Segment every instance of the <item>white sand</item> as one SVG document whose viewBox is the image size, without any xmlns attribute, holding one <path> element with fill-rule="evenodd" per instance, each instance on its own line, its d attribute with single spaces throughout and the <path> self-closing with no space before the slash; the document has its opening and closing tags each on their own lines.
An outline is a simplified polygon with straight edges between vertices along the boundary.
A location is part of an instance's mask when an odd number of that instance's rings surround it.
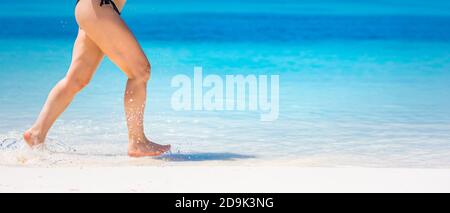
<svg viewBox="0 0 450 213">
<path fill-rule="evenodd" d="M 258 166 L 254 167 L 222 166 L 167 166 L 163 167 L 153 166 L 133 167 L 126 167 L 40 168 L 0 167 L 0 192 L 450 192 L 450 169 L 385 169 L 363 168 L 313 168 L 291 167 L 264 167 Z"/>
</svg>

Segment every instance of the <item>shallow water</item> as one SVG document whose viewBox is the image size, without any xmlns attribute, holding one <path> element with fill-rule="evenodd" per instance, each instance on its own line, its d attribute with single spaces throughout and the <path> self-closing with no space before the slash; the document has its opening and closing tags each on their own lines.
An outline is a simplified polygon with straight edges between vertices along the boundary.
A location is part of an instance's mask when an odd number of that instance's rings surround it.
<svg viewBox="0 0 450 213">
<path fill-rule="evenodd" d="M 45 16 L 23 11 L 14 15 L 3 12 L 0 16 L 0 23 L 10 30 L 0 32 L 0 164 L 12 166 L 148 165 L 210 164 L 215 165 L 259 165 L 340 166 L 450 168 L 450 51 L 450 17 L 439 13 L 439 6 L 424 11 L 442 16 L 418 15 L 417 11 L 392 11 L 387 14 L 378 13 L 361 16 L 343 8 L 331 14 L 299 14 L 294 11 L 283 13 L 277 10 L 270 14 L 261 7 L 259 12 L 239 11 L 232 7 L 223 9 L 219 15 L 197 11 L 180 14 L 180 8 L 166 11 L 164 6 L 154 6 L 161 15 L 150 15 L 143 9 L 130 2 L 130 10 L 124 17 L 141 42 L 152 63 L 152 77 L 145 123 L 147 133 L 154 141 L 173 144 L 172 154 L 152 159 L 130 159 L 126 157 L 127 138 L 122 99 L 126 78 L 111 62 L 105 60 L 89 86 L 80 93 L 49 134 L 48 151 L 34 152 L 22 147 L 21 132 L 32 124 L 50 89 L 64 74 L 69 64 L 72 44 L 77 29 L 70 14 L 62 13 L 68 5 L 56 5 L 62 9 Z M 170 88 L 170 80 L 179 73 L 192 76 L 194 66 L 202 66 L 205 74 L 244 74 L 280 75 L 280 112 L 278 120 L 271 122 L 260 122 L 258 112 L 218 111 L 174 111 L 169 103 L 175 88 Z M 37 27 L 24 27 L 32 19 Z M 20 3 L 7 3 L 11 7 L 20 7 Z M 404 5 L 409 2 L 399 1 Z"/>
</svg>

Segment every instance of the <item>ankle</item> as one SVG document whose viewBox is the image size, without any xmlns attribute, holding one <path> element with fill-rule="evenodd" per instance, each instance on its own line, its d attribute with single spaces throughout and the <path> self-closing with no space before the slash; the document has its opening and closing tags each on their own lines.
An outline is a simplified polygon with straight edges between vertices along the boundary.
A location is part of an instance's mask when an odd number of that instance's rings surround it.
<svg viewBox="0 0 450 213">
<path fill-rule="evenodd" d="M 135 145 L 144 144 L 148 141 L 147 140 L 145 136 L 140 136 L 142 137 L 129 137 L 129 145 Z"/>
</svg>

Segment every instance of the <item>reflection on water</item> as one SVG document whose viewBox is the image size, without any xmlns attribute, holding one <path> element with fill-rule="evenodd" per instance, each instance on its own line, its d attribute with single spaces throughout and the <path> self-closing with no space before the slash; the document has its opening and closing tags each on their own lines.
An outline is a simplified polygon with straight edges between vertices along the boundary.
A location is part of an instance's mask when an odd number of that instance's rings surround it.
<svg viewBox="0 0 450 213">
<path fill-rule="evenodd" d="M 234 160 L 245 159 L 254 158 L 254 156 L 249 155 L 245 155 L 230 153 L 191 153 L 183 154 L 178 153 L 174 154 L 170 154 L 155 158 L 167 161 L 181 161 L 179 162 L 188 161 L 207 161 L 218 160 L 222 161 L 229 160 Z"/>
<path fill-rule="evenodd" d="M 100 165 L 105 166 L 120 165 L 124 166 L 137 165 L 145 166 L 146 165 L 161 165 L 173 162 L 189 162 L 212 161 L 229 161 L 255 158 L 255 156 L 230 153 L 211 152 L 199 153 L 183 153 L 179 152 L 175 153 L 168 153 L 158 157 L 149 157 L 136 159 L 130 158 L 124 153 L 96 153 L 79 151 L 67 145 L 51 140 L 47 141 L 43 147 L 31 149 L 26 146 L 23 141 L 15 138 L 7 138 L 0 141 L 0 165 L 7 166 L 91 166 Z M 106 148 L 102 147 L 101 149 L 106 152 Z M 94 146 L 93 148 L 99 148 Z"/>
</svg>

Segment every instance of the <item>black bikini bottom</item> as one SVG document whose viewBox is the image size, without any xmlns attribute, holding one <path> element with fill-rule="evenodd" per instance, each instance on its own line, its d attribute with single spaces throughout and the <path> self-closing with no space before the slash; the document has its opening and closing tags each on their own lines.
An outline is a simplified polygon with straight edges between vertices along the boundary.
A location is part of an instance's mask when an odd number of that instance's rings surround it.
<svg viewBox="0 0 450 213">
<path fill-rule="evenodd" d="M 120 15 L 120 12 L 118 8 L 114 2 L 112 1 L 114 0 L 101 0 L 100 5 L 101 6 L 103 6 L 105 4 L 111 4 L 114 10 Z M 77 5 L 79 1 L 80 0 L 77 0 Z"/>
</svg>

